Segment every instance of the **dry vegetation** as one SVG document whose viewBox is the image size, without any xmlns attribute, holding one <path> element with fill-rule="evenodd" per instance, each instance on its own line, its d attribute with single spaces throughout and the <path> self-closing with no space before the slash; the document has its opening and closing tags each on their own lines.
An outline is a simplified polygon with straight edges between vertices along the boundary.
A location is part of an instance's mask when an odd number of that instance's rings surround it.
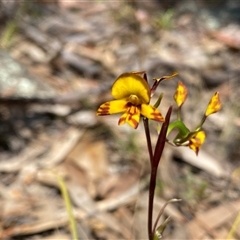
<svg viewBox="0 0 240 240">
<path fill-rule="evenodd" d="M 182 202 L 169 205 L 165 210 L 162 222 L 168 215 L 172 219 L 165 231 L 165 239 L 227 239 L 240 239 L 240 224 L 228 235 L 240 210 L 240 148 L 240 103 L 240 28 L 239 23 L 240 5 L 233 1 L 172 1 L 129 1 L 66 1 L 62 0 L 14 1 L 0 0 L 0 203 L 0 236 L 4 239 L 71 239 L 68 216 L 61 193 L 57 176 L 63 178 L 69 193 L 80 239 L 147 239 L 147 190 L 149 174 L 149 167 L 146 143 L 142 126 L 136 131 L 127 126 L 117 127 L 118 116 L 96 117 L 96 108 L 104 101 L 110 98 L 110 86 L 120 73 L 137 70 L 146 70 L 150 79 L 170 74 L 175 71 L 179 73 L 178 77 L 162 84 L 160 90 L 165 94 L 161 109 L 164 115 L 172 99 L 178 79 L 188 86 L 189 98 L 183 110 L 185 119 L 192 128 L 201 116 L 210 97 L 215 91 L 219 91 L 223 105 L 222 111 L 208 119 L 205 125 L 207 141 L 197 157 L 189 149 L 167 146 L 160 164 L 155 207 L 156 214 L 165 202 L 174 197 L 181 198 Z M 156 124 L 152 123 L 152 134 L 156 136 Z"/>
</svg>

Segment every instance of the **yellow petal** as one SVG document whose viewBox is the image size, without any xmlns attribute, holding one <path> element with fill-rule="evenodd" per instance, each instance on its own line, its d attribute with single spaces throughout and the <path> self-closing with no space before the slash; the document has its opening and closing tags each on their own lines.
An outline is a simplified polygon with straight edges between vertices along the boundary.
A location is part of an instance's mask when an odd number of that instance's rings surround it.
<svg viewBox="0 0 240 240">
<path fill-rule="evenodd" d="M 176 102 L 179 108 L 180 107 L 182 106 L 182 105 L 185 101 L 187 97 L 188 92 L 186 86 L 180 81 L 179 80 L 178 86 L 174 95 L 174 99 Z"/>
<path fill-rule="evenodd" d="M 140 109 L 138 107 L 131 105 L 133 106 L 130 106 L 126 112 L 121 116 L 118 123 L 120 125 L 124 125 L 122 124 L 127 123 L 132 127 L 136 129 L 138 126 L 140 119 Z"/>
<path fill-rule="evenodd" d="M 149 103 L 150 99 L 150 89 L 148 84 L 145 79 L 142 78 L 142 77 L 135 73 L 125 73 L 121 75 L 120 75 L 114 83 L 112 87 L 112 96 L 116 99 L 120 99 L 129 97 L 131 95 L 135 95 L 140 99 L 142 103 Z"/>
<path fill-rule="evenodd" d="M 164 118 L 158 109 L 150 105 L 146 104 L 142 104 L 141 107 L 141 114 L 145 117 L 156 121 L 163 122 L 164 122 Z"/>
<path fill-rule="evenodd" d="M 200 131 L 195 134 L 197 135 L 195 135 L 190 139 L 189 144 L 190 149 L 191 149 L 198 155 L 199 150 L 202 144 L 204 143 L 206 136 L 204 131 Z"/>
<path fill-rule="evenodd" d="M 218 112 L 221 108 L 221 103 L 219 97 L 219 92 L 216 92 L 211 99 L 206 110 L 205 115 L 205 116 L 209 116 L 210 114 Z"/>
<path fill-rule="evenodd" d="M 109 101 L 101 105 L 97 111 L 97 115 L 100 116 L 112 114 L 123 112 L 127 110 L 127 103 L 128 103 L 126 99 L 120 99 L 122 100 L 117 100 Z"/>
</svg>

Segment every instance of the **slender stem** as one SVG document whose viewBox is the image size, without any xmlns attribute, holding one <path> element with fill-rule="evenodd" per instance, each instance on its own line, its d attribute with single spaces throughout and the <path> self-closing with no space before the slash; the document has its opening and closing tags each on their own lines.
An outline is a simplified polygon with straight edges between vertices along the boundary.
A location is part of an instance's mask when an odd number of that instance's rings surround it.
<svg viewBox="0 0 240 240">
<path fill-rule="evenodd" d="M 154 183 L 154 179 L 156 179 L 156 176 L 155 177 L 153 173 L 154 171 L 152 168 L 153 164 L 153 153 L 151 139 L 148 120 L 147 118 L 143 118 L 143 120 L 145 132 L 147 143 L 150 160 L 151 166 L 150 184 L 150 186 L 154 186 L 153 187 L 149 187 L 149 198 L 148 215 L 148 232 L 149 240 L 153 237 L 151 235 L 152 233 L 152 219 L 153 203 L 154 191 L 156 183 Z M 156 175 L 156 170 L 155 171 L 155 175 Z"/>
<path fill-rule="evenodd" d="M 152 219 L 153 201 L 155 185 L 154 180 L 157 177 L 154 177 L 153 172 L 154 172 L 152 168 L 153 164 L 153 153 L 151 139 L 150 135 L 148 119 L 147 118 L 143 118 L 143 120 L 145 132 L 147 143 L 148 150 L 150 159 L 151 167 L 151 173 L 150 182 L 150 186 L 154 186 L 154 187 L 149 189 L 149 198 L 148 215 L 148 230 L 149 240 L 151 240 L 152 228 Z M 155 174 L 156 176 L 156 173 Z"/>
<path fill-rule="evenodd" d="M 154 195 L 156 183 L 157 168 L 156 168 L 152 166 L 151 169 L 150 181 L 149 192 L 149 198 L 148 215 L 148 232 L 149 240 L 153 240 L 154 234 L 152 230 L 152 225 L 153 211 Z"/>
<path fill-rule="evenodd" d="M 207 117 L 208 116 L 204 115 L 201 121 L 195 129 L 198 130 L 196 129 L 200 130 Z"/>
<path fill-rule="evenodd" d="M 180 106 L 177 111 L 177 119 L 180 120 L 181 120 L 181 106 Z"/>
<path fill-rule="evenodd" d="M 165 121 L 162 126 L 156 145 L 152 161 L 151 162 L 151 173 L 150 178 L 149 193 L 149 197 L 148 216 L 148 232 L 149 240 L 153 240 L 154 239 L 155 229 L 152 228 L 153 205 L 154 201 L 154 196 L 156 184 L 157 169 L 163 152 L 166 140 L 166 136 L 168 127 L 169 126 L 170 118 L 172 110 L 172 107 L 170 106 L 166 115 Z"/>
<path fill-rule="evenodd" d="M 148 150 L 150 159 L 151 165 L 153 164 L 153 153 L 151 140 L 149 128 L 148 120 L 147 118 L 143 118 L 143 120 L 145 132 L 147 143 Z"/>
</svg>

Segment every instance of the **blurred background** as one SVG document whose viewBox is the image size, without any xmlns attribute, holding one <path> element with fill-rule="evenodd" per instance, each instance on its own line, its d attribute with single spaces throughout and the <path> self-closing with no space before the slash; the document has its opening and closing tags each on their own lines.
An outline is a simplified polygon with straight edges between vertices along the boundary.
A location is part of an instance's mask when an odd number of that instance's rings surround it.
<svg viewBox="0 0 240 240">
<path fill-rule="evenodd" d="M 218 90 L 223 107 L 220 112 L 209 117 L 204 125 L 207 137 L 198 157 L 188 148 L 175 148 L 167 145 L 159 168 L 154 211 L 157 215 L 163 204 L 171 198 L 182 198 L 181 202 L 169 205 L 165 210 L 160 222 L 170 216 L 171 220 L 164 233 L 165 239 L 240 239 L 240 187 L 240 12 L 240 0 L 188 0 L 110 1 L 98 0 L 84 1 L 52 0 L 16 1 L 0 0 L 0 210 L 0 239 L 52 239 L 71 239 L 68 216 L 59 185 L 58 176 L 62 177 L 70 196 L 80 239 L 147 239 L 147 199 L 150 168 L 146 143 L 142 123 L 136 131 L 126 125 L 119 127 L 117 123 L 119 116 L 96 117 L 96 111 L 100 104 L 111 99 L 111 85 L 121 73 L 132 71 L 147 71 L 149 81 L 177 71 L 179 75 L 170 81 L 161 83 L 156 95 L 165 92 L 160 108 L 164 116 L 169 106 L 174 104 L 173 97 L 178 81 L 182 81 L 188 88 L 189 96 L 183 107 L 183 116 L 187 126 L 192 130 L 198 124 L 212 95 Z M 150 122 L 153 144 L 157 138 L 157 123 Z"/>
</svg>

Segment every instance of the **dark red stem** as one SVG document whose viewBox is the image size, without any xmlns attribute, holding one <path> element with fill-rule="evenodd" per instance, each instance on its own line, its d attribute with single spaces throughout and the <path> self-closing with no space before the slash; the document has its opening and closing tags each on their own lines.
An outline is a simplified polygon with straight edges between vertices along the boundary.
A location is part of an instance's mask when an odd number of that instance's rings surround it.
<svg viewBox="0 0 240 240">
<path fill-rule="evenodd" d="M 151 167 L 149 191 L 149 197 L 148 216 L 148 232 L 149 240 L 153 240 L 154 238 L 155 229 L 152 229 L 152 222 L 153 210 L 154 196 L 156 183 L 157 169 L 162 155 L 166 140 L 166 136 L 172 110 L 172 107 L 170 106 L 167 113 L 165 118 L 165 122 L 163 124 L 157 141 L 152 161 L 150 156 L 151 163 Z M 148 142 L 148 137 L 147 140 Z"/>
<path fill-rule="evenodd" d="M 147 141 L 147 145 L 150 159 L 151 165 L 154 163 L 152 163 L 153 161 L 153 153 L 151 140 L 149 128 L 148 120 L 147 118 L 143 118 L 143 120 L 145 132 L 146 137 Z"/>
</svg>

